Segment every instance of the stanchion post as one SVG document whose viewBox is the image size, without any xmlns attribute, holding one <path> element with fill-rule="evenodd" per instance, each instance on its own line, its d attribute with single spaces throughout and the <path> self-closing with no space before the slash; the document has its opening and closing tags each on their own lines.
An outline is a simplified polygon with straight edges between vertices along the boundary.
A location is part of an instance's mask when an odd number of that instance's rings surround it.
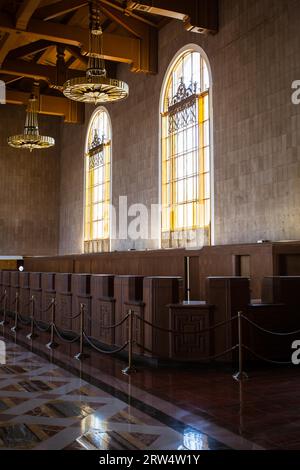
<svg viewBox="0 0 300 470">
<path fill-rule="evenodd" d="M 129 375 L 136 372 L 136 369 L 133 364 L 133 346 L 134 342 L 133 333 L 133 326 L 134 314 L 132 310 L 130 309 L 128 313 L 128 319 L 129 323 L 128 328 L 128 366 L 124 369 L 122 370 L 122 374 Z"/>
<path fill-rule="evenodd" d="M 4 326 L 6 323 L 6 319 L 7 303 L 7 292 L 5 288 L 4 292 L 3 305 L 3 319 L 0 323 L 1 326 Z"/>
<path fill-rule="evenodd" d="M 83 351 L 84 343 L 84 316 L 85 304 L 81 303 L 80 306 L 80 351 L 74 357 L 75 359 L 80 360 L 81 360 L 90 356 L 89 355 L 84 353 Z"/>
<path fill-rule="evenodd" d="M 248 379 L 248 375 L 243 371 L 243 336 L 242 325 L 243 317 L 242 319 L 243 312 L 239 311 L 238 314 L 238 338 L 239 366 L 239 371 L 235 374 L 233 376 L 234 379 L 240 382 Z"/>
<path fill-rule="evenodd" d="M 51 335 L 50 342 L 45 346 L 49 349 L 52 349 L 58 346 L 54 339 L 55 331 L 55 324 L 56 318 L 55 320 L 56 306 L 56 302 L 55 298 L 52 298 L 51 305 Z"/>
<path fill-rule="evenodd" d="M 34 331 L 35 313 L 35 298 L 33 294 L 30 301 L 31 303 L 31 328 L 30 332 L 27 336 L 26 335 L 27 339 L 31 340 L 35 337 L 37 336 Z"/>
<path fill-rule="evenodd" d="M 191 295 L 190 280 L 190 258 L 189 256 L 185 258 L 185 278 L 186 296 L 186 300 L 189 304 Z"/>
<path fill-rule="evenodd" d="M 19 306 L 19 296 L 18 292 L 16 292 L 15 301 L 15 320 L 14 325 L 11 329 L 12 332 L 16 332 L 18 329 L 18 324 Z"/>
</svg>

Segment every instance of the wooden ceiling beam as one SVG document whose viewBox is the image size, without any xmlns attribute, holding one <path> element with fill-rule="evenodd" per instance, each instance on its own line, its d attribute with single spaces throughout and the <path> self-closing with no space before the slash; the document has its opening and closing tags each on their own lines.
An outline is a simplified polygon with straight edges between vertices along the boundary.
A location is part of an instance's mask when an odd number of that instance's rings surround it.
<svg viewBox="0 0 300 470">
<path fill-rule="evenodd" d="M 6 85 L 8 85 L 16 81 L 18 81 L 22 79 L 24 77 L 19 76 L 7 75 L 2 75 L 1 74 L 0 79 L 5 82 Z"/>
<path fill-rule="evenodd" d="M 68 19 L 66 24 L 71 26 L 82 25 L 86 21 L 89 16 L 89 6 L 87 5 L 77 10 L 76 11 L 72 13 L 71 17 Z"/>
<path fill-rule="evenodd" d="M 156 73 L 158 67 L 157 46 L 158 42 L 157 37 L 157 30 L 154 28 L 131 17 L 126 16 L 125 14 L 108 6 L 102 6 L 101 9 L 104 15 L 112 20 L 140 39 L 140 62 L 138 67 L 133 67 L 132 71 L 138 72 L 147 70 L 151 73 Z"/>
<path fill-rule="evenodd" d="M 16 15 L 15 26 L 15 31 L 7 31 L 2 40 L 0 44 L 0 67 L 3 62 L 8 54 L 15 46 L 18 39 L 17 31 L 21 30 L 25 30 L 30 19 L 33 13 L 39 4 L 41 0 L 23 0 L 23 1 L 18 10 Z"/>
<path fill-rule="evenodd" d="M 27 62 L 22 60 L 12 60 L 6 59 L 2 66 L 1 72 L 10 75 L 14 75 L 43 80 L 51 84 L 56 84 L 56 67 L 37 64 L 31 62 Z M 68 78 L 73 78 L 77 77 L 82 76 L 82 71 L 70 70 L 68 73 Z"/>
<path fill-rule="evenodd" d="M 88 5 L 88 1 L 80 0 L 64 0 L 40 8 L 36 10 L 34 17 L 40 19 L 44 21 L 48 21 L 66 14 L 77 10 L 87 5 Z"/>
<path fill-rule="evenodd" d="M 50 41 L 42 40 L 38 40 L 40 41 L 35 41 L 24 46 L 19 47 L 13 50 L 9 53 L 8 58 L 13 59 L 17 59 L 19 58 L 28 56 L 28 55 L 42 51 L 49 47 L 52 43 Z"/>
<path fill-rule="evenodd" d="M 18 10 L 16 16 L 16 29 L 26 30 L 28 23 L 34 12 L 38 7 L 40 3 L 41 0 L 23 0 L 23 1 Z"/>
<path fill-rule="evenodd" d="M 88 30 L 87 30 L 73 26 L 68 26 L 58 23 L 47 22 L 31 19 L 28 24 L 26 31 L 27 37 L 32 40 L 38 40 L 42 39 L 54 42 L 58 42 L 77 46 L 83 44 L 88 44 Z M 0 11 L 0 30 L 9 33 L 21 33 L 15 26 L 10 16 Z"/>
<path fill-rule="evenodd" d="M 100 0 L 100 4 L 104 4 L 109 6 L 115 10 L 121 12 L 128 17 L 130 17 L 134 18 L 143 23 L 147 24 L 148 26 L 157 27 L 157 24 L 147 18 L 140 16 L 136 14 L 131 10 L 126 8 L 126 9 L 114 3 L 109 0 Z"/>
<path fill-rule="evenodd" d="M 186 29 L 193 32 L 204 33 L 216 33 L 218 30 L 218 0 L 184 0 L 184 2 L 180 0 L 174 0 L 171 2 L 168 0 L 127 0 L 127 9 L 130 11 L 141 11 L 156 15 L 166 16 L 166 17 L 178 19 L 183 21 Z"/>
<path fill-rule="evenodd" d="M 9 52 L 13 49 L 16 43 L 17 37 L 16 33 L 11 33 L 7 32 L 3 37 L 0 42 L 0 66 L 1 66 Z"/>
<path fill-rule="evenodd" d="M 66 48 L 67 51 L 71 53 L 74 58 L 79 60 L 80 62 L 86 66 L 87 66 L 88 62 L 88 58 L 87 57 L 82 55 L 79 48 L 77 48 L 74 46 L 67 45 Z"/>
<path fill-rule="evenodd" d="M 48 115 L 63 116 L 65 121 L 69 123 L 84 123 L 84 105 L 67 99 L 63 97 L 54 96 L 41 94 L 39 101 L 39 113 Z M 30 93 L 26 93 L 21 91 L 11 90 L 7 90 L 6 95 L 6 103 L 11 104 L 23 105 L 27 105 Z"/>
<path fill-rule="evenodd" d="M 114 21 L 125 29 L 132 34 L 140 38 L 145 37 L 143 36 L 147 35 L 148 26 L 144 24 L 133 18 L 126 16 L 121 12 L 110 7 L 110 6 L 106 5 L 101 7 L 101 10 L 106 17 Z"/>
<path fill-rule="evenodd" d="M 33 59 L 33 63 L 38 63 L 39 61 L 42 57 L 46 51 L 47 50 L 42 50 L 38 52 L 37 52 L 34 57 Z"/>
<path fill-rule="evenodd" d="M 89 30 L 73 26 L 65 25 L 57 23 L 43 21 L 32 19 L 29 23 L 26 32 L 28 38 L 34 40 L 44 39 L 56 43 L 60 43 L 80 47 L 82 48 L 84 54 L 88 53 L 89 45 Z M 133 67 L 140 67 L 140 40 L 137 38 L 117 35 L 103 32 L 103 55 L 105 59 L 120 62 L 133 64 Z M 10 33 L 17 33 L 18 31 L 14 26 L 11 18 L 3 13 L 0 13 L 0 30 Z M 143 70 L 146 72 L 149 70 Z"/>
<path fill-rule="evenodd" d="M 66 67 L 67 69 L 73 65 L 73 64 L 76 60 L 77 59 L 73 56 L 71 56 L 66 62 Z"/>
</svg>

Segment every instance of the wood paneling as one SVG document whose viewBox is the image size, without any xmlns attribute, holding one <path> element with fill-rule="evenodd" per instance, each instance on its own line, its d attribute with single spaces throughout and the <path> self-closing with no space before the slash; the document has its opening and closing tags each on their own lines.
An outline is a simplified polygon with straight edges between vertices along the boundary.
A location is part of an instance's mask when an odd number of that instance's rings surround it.
<svg viewBox="0 0 300 470">
<path fill-rule="evenodd" d="M 214 334 L 215 354 L 220 354 L 234 346 L 238 343 L 237 324 L 237 320 L 230 322 L 231 319 L 237 315 L 239 311 L 246 312 L 250 301 L 250 292 L 249 279 L 238 277 L 211 277 L 207 279 L 207 290 L 208 296 L 207 300 L 210 305 L 214 305 L 214 318 L 215 324 L 227 321 L 229 323 L 215 329 Z M 218 359 L 222 362 L 230 360 L 234 357 L 232 352 Z"/>
<path fill-rule="evenodd" d="M 125 317 L 128 312 L 129 308 L 127 304 L 131 302 L 141 302 L 143 298 L 143 276 L 124 276 L 116 276 L 114 282 L 114 296 L 116 301 L 115 306 L 115 320 L 117 324 Z M 124 342 L 126 342 L 128 337 L 128 324 L 126 321 L 122 326 L 118 327 L 115 332 L 115 343 L 119 346 L 123 346 Z"/>
<path fill-rule="evenodd" d="M 30 311 L 30 307 L 29 303 L 30 299 L 30 274 L 27 272 L 21 272 L 19 273 L 20 295 L 20 313 L 21 311 L 23 315 L 28 315 Z"/>
<path fill-rule="evenodd" d="M 49 308 L 52 299 L 56 297 L 55 284 L 55 273 L 42 273 L 41 277 L 42 295 L 42 309 L 43 311 L 41 316 L 43 321 L 50 323 L 52 319 L 52 310 L 53 309 Z"/>
<path fill-rule="evenodd" d="M 56 302 L 57 300 L 56 309 L 56 321 L 57 325 L 61 330 L 68 331 L 72 330 L 72 323 L 71 319 L 72 311 L 72 290 L 71 281 L 72 275 L 68 273 L 56 273 Z"/>
<path fill-rule="evenodd" d="M 213 326 L 214 322 L 213 307 L 206 304 L 201 304 L 194 303 L 185 305 L 169 305 L 169 324 L 174 331 L 181 332 L 183 334 L 174 334 L 170 335 L 170 359 L 177 360 L 206 360 L 214 354 L 214 332 L 208 332 L 201 334 L 203 330 Z"/>
<path fill-rule="evenodd" d="M 273 257 L 272 244 L 231 245 L 221 246 L 205 247 L 201 250 L 186 250 L 182 249 L 168 250 L 118 252 L 95 254 L 67 256 L 44 258 L 25 258 L 25 269 L 31 271 L 47 271 L 101 274 L 155 276 L 176 276 L 185 277 L 185 257 L 190 256 L 191 300 L 202 300 L 206 299 L 205 286 L 205 279 L 210 276 L 236 276 L 235 256 L 246 257 L 250 267 L 251 298 L 261 298 L 261 282 L 264 277 L 273 275 Z M 295 247 L 300 254 L 300 244 Z"/>
<path fill-rule="evenodd" d="M 39 272 L 34 272 L 30 273 L 30 297 L 34 295 L 35 314 L 35 318 L 40 321 L 44 320 L 43 319 L 42 306 L 42 298 L 41 277 L 41 273 Z"/>
<path fill-rule="evenodd" d="M 159 327 L 167 329 L 172 328 L 172 321 L 170 324 L 168 305 L 178 303 L 182 300 L 180 297 L 182 290 L 182 278 L 162 277 L 147 277 L 144 279 L 143 294 L 143 300 L 145 304 L 145 320 Z M 162 357 L 166 358 L 170 357 L 170 344 L 172 335 L 166 332 L 145 325 L 145 343 L 146 351 L 149 350 L 154 357 Z"/>
<path fill-rule="evenodd" d="M 103 343 L 109 345 L 113 345 L 115 342 L 115 329 L 106 327 L 114 325 L 115 321 L 115 310 L 114 287 L 114 276 L 110 275 L 91 275 L 92 316 L 91 331 L 91 336 Z"/>
<path fill-rule="evenodd" d="M 80 305 L 81 303 L 85 305 L 84 316 L 84 329 L 86 334 L 89 335 L 91 334 L 91 299 L 90 290 L 91 280 L 91 276 L 87 274 L 73 274 L 72 277 L 72 316 L 77 316 L 80 312 Z M 72 329 L 76 334 L 80 334 L 80 315 L 76 318 L 72 319 Z"/>
</svg>

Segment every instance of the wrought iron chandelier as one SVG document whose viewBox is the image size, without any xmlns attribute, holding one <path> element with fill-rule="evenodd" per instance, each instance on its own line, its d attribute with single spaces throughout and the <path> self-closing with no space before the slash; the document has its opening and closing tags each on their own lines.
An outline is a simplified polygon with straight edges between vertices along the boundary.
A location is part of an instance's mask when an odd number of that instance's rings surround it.
<svg viewBox="0 0 300 470">
<path fill-rule="evenodd" d="M 129 93 L 129 87 L 125 82 L 107 77 L 107 72 L 105 66 L 105 62 L 103 58 L 103 33 L 100 22 L 101 11 L 100 10 L 99 2 L 94 0 L 90 0 L 89 4 L 90 12 L 90 24 L 89 28 L 90 32 L 89 61 L 85 77 L 76 78 L 68 80 L 63 86 L 63 92 L 66 97 L 75 101 L 98 104 L 108 102 L 112 102 L 121 100 L 127 97 Z"/>
<path fill-rule="evenodd" d="M 8 138 L 8 144 L 12 147 L 20 149 L 29 149 L 31 153 L 31 151 L 35 149 L 45 149 L 54 146 L 55 142 L 54 138 L 48 136 L 40 135 L 39 132 L 37 110 L 37 97 L 34 91 L 30 96 L 26 114 L 26 118 L 25 122 L 24 133 L 19 135 L 15 135 Z M 34 90 L 35 90 L 38 84 L 34 84 Z"/>
</svg>

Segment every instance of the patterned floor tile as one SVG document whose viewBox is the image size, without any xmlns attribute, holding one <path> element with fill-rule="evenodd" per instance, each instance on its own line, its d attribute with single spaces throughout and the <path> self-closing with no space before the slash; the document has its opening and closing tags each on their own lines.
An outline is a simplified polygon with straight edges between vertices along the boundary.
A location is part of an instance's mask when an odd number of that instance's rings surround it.
<svg viewBox="0 0 300 470">
<path fill-rule="evenodd" d="M 42 426 L 29 425 L 21 423 L 20 424 L 0 423 L 0 448 L 15 449 L 33 449 L 38 443 L 47 439 L 57 433 L 60 429 L 56 427 L 50 426 Z"/>
<path fill-rule="evenodd" d="M 130 388 L 119 383 L 120 388 L 116 388 L 108 381 L 93 385 L 47 360 L 21 347 L 6 340 L 7 354 L 7 364 L 0 366 L 0 449 L 65 449 L 72 450 L 77 449 L 116 450 L 157 449 L 172 450 L 183 449 L 195 450 L 217 448 L 227 448 L 224 444 L 193 428 L 167 414 L 167 404 L 163 413 L 154 406 L 156 399 L 144 392 L 140 395 L 148 398 L 148 403 L 132 398 Z"/>
</svg>

